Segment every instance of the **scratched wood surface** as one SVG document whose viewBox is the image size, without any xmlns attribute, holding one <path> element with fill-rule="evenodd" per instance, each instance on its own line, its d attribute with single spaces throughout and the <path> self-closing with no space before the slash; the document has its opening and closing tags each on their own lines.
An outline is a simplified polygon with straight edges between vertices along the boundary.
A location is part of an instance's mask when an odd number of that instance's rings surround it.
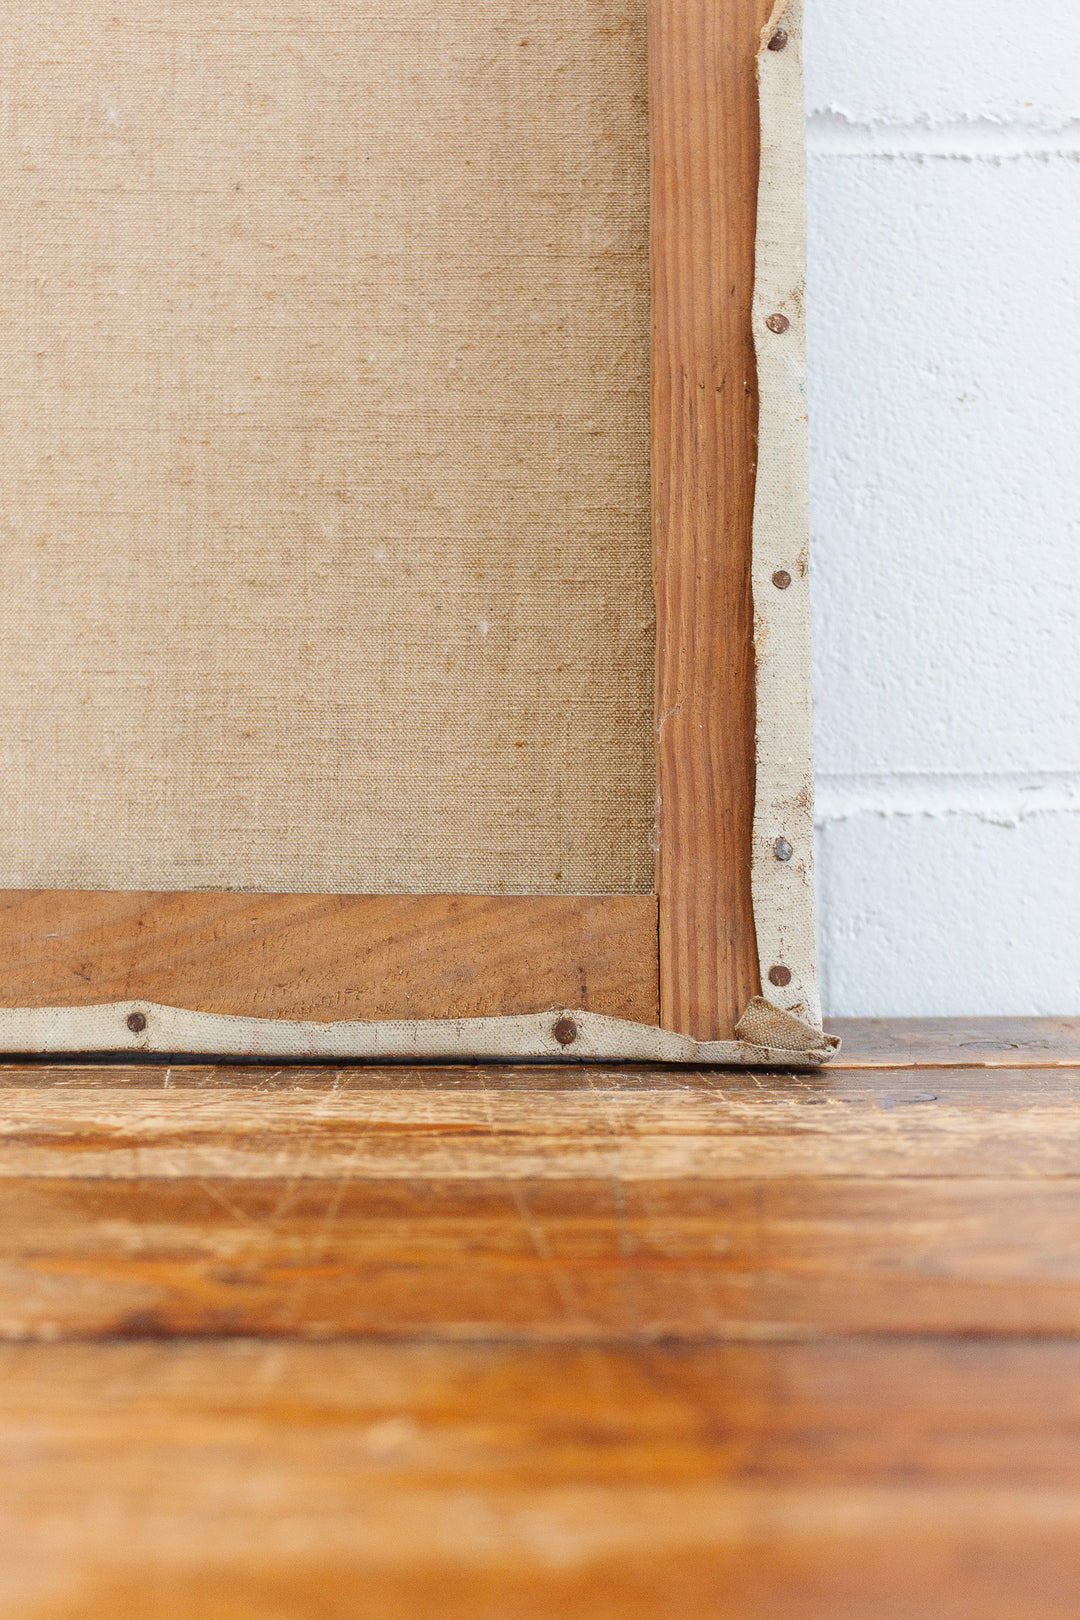
<svg viewBox="0 0 1080 1620">
<path fill-rule="evenodd" d="M 1042 1068 L 1056 1065 L 1075 1066 L 1080 1048 L 1080 1017 L 985 1017 L 965 1019 L 927 1018 L 897 1020 L 861 1018 L 828 1019 L 827 1028 L 842 1037 L 842 1051 L 834 1061 L 837 1066 L 859 1068 L 910 1066 L 917 1067 L 975 1067 Z"/>
<path fill-rule="evenodd" d="M 115 1000 L 144 1000 L 216 1013 L 303 1019 L 448 1018 L 523 1013 L 568 1006 L 656 1024 L 658 1016 L 657 903 L 654 896 L 343 895 L 112 891 L 0 890 L 0 1006 L 88 1005 Z"/>
<path fill-rule="evenodd" d="M 633 1339 L 852 1332 L 1074 1333 L 1080 1323 L 1080 1070 L 831 1070 L 794 1076 L 608 1067 L 262 1068 L 147 1065 L 93 1068 L 76 1065 L 0 1069 L 0 1325 L 13 1337 L 134 1334 L 441 1335 L 448 1338 Z"/>
<path fill-rule="evenodd" d="M 0 1067 L 0 1617 L 20 1620 L 507 1620 L 1074 1620 L 1080 1566 L 1080 1050 L 1064 1021 L 950 1024 L 932 1049 L 925 1026 L 877 1030 L 874 1065 L 789 1074 L 588 1065 L 324 1066 L 8 1063 Z M 998 1050 L 1023 1051 L 1029 1067 L 980 1066 Z"/>
<path fill-rule="evenodd" d="M 653 346 L 651 413 L 654 570 L 657 613 L 656 695 L 658 832 L 657 885 L 660 898 L 661 1015 L 664 1026 L 707 1039 L 732 1037 L 736 1019 L 759 986 L 750 878 L 754 793 L 754 676 L 750 574 L 758 390 L 751 321 L 759 153 L 756 58 L 773 0 L 651 0 L 649 42 L 652 173 L 651 247 Z"/>
</svg>

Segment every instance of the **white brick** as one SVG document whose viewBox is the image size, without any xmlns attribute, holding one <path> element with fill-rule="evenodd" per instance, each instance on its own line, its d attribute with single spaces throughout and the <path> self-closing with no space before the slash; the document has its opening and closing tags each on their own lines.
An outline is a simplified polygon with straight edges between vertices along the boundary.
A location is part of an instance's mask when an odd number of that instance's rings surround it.
<svg viewBox="0 0 1080 1620">
<path fill-rule="evenodd" d="M 1076 1012 L 1080 1002 L 1080 814 L 1058 811 L 1032 816 L 1013 825 L 998 825 L 975 814 L 856 816 L 831 822 L 819 833 L 818 862 L 822 923 L 823 987 L 827 1010 L 837 1016 L 961 1016 Z"/>
<path fill-rule="evenodd" d="M 859 124 L 876 121 L 947 123 L 972 119 L 1013 120 L 1052 127 L 1080 116 L 1080 7 L 1075 0 L 1045 0 L 1037 7 L 1018 0 L 880 0 L 808 0 L 806 16 L 807 100 L 811 111 L 837 111 Z"/>
<path fill-rule="evenodd" d="M 818 761 L 822 771 L 1000 771 L 1080 768 L 1080 279 L 1076 272 L 1080 202 L 1080 163 L 1064 158 L 976 162 L 846 157 L 811 162 L 811 414 Z"/>
<path fill-rule="evenodd" d="M 910 0 L 888 7 L 849 0 L 808 0 L 807 41 L 811 200 L 810 280 L 815 628 L 817 677 L 822 957 L 825 1005 L 834 1014 L 1080 1013 L 1080 385 L 1080 4 L 1050 0 L 1036 13 L 1016 0 Z"/>
</svg>

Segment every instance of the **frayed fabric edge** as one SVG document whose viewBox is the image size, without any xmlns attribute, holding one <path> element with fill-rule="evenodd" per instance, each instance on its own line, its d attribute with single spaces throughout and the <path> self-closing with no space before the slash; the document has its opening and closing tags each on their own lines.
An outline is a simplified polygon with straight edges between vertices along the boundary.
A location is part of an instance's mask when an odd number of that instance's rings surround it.
<svg viewBox="0 0 1080 1620">
<path fill-rule="evenodd" d="M 738 1024 L 735 1041 L 703 1041 L 654 1027 L 576 1009 L 554 1009 L 527 1015 L 447 1020 L 313 1022 L 214 1014 L 142 1001 L 126 1001 L 79 1007 L 0 1009 L 0 1051 L 8 1054 L 111 1053 L 185 1053 L 237 1059 L 280 1058 L 290 1060 L 518 1060 L 528 1057 L 554 1060 L 648 1062 L 709 1065 L 816 1066 L 832 1055 L 838 1043 L 755 998 Z"/>
<path fill-rule="evenodd" d="M 802 61 L 803 0 L 778 0 L 762 33 L 757 63 L 761 140 L 756 232 L 753 325 L 759 396 L 758 457 L 752 536 L 756 728 L 756 778 L 751 878 L 754 920 L 763 997 L 777 1010 L 797 1017 L 820 1034 L 822 1022 L 818 982 L 813 844 L 814 781 L 809 582 L 809 492 L 805 284 L 806 274 L 805 124 Z"/>
</svg>

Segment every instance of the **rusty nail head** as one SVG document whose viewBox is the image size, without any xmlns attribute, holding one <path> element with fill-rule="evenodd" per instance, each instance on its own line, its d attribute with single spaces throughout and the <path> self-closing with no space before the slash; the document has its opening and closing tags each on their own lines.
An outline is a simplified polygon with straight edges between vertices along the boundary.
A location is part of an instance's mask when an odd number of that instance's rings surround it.
<svg viewBox="0 0 1080 1620">
<path fill-rule="evenodd" d="M 783 965 L 773 965 L 768 972 L 768 979 L 774 986 L 783 987 L 789 984 L 792 976 L 789 968 Z"/>
<path fill-rule="evenodd" d="M 145 1015 L 140 1012 L 133 1012 L 127 1016 L 126 1022 L 128 1029 L 134 1033 L 139 1033 L 146 1029 L 147 1023 Z"/>
<path fill-rule="evenodd" d="M 775 52 L 783 50 L 788 42 L 789 36 L 786 30 L 782 27 L 778 27 L 771 38 L 768 44 L 768 49 Z"/>
<path fill-rule="evenodd" d="M 789 572 L 780 568 L 772 574 L 772 582 L 777 589 L 781 590 L 785 590 L 791 585 L 791 576 Z"/>
<path fill-rule="evenodd" d="M 782 862 L 786 862 L 791 859 L 793 852 L 792 844 L 784 837 L 780 837 L 775 840 L 773 847 L 776 858 Z"/>
<path fill-rule="evenodd" d="M 769 330 L 776 334 L 781 334 L 787 331 L 790 325 L 788 317 L 781 313 L 774 313 L 767 318 L 765 323 Z"/>
<path fill-rule="evenodd" d="M 559 1018 L 555 1023 L 553 1031 L 556 1040 L 562 1045 L 566 1046 L 576 1041 L 578 1030 L 576 1023 L 572 1018 L 564 1016 Z"/>
</svg>

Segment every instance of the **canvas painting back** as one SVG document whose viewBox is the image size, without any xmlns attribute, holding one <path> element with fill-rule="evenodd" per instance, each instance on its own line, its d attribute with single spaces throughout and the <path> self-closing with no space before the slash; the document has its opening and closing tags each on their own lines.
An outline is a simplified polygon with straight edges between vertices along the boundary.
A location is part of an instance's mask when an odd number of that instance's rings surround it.
<svg viewBox="0 0 1080 1620">
<path fill-rule="evenodd" d="M 221 9 L 186 0 L 23 0 L 7 8 L 0 123 L 0 525 L 0 887 L 271 890 L 370 893 L 647 893 L 653 886 L 653 618 L 649 523 L 648 126 L 645 0 L 450 0 L 430 8 L 414 0 L 242 0 Z"/>
</svg>

